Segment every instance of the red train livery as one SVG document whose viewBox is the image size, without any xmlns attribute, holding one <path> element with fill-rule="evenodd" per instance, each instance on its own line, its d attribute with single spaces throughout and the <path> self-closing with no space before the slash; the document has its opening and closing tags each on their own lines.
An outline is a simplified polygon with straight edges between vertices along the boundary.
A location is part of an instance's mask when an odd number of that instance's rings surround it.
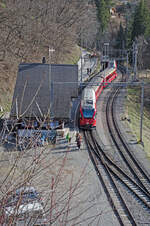
<svg viewBox="0 0 150 226">
<path fill-rule="evenodd" d="M 81 99 L 80 110 L 79 124 L 80 128 L 87 129 L 93 128 L 96 127 L 96 102 L 102 91 L 108 84 L 109 83 L 115 79 L 117 75 L 117 68 L 116 61 L 114 60 L 108 62 L 108 65 L 106 69 L 92 79 L 91 83 L 83 90 Z"/>
</svg>

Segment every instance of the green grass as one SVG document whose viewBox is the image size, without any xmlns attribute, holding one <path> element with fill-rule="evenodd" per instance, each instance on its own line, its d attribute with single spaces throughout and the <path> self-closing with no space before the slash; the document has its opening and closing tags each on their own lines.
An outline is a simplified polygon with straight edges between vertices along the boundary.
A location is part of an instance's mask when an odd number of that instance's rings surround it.
<svg viewBox="0 0 150 226">
<path fill-rule="evenodd" d="M 136 136 L 138 142 L 140 139 L 140 128 L 141 112 L 140 114 L 141 106 L 141 88 L 139 87 L 131 87 L 133 88 L 128 88 L 128 92 L 126 104 L 126 113 L 130 119 L 131 121 L 131 123 L 129 124 L 132 131 Z M 150 115 L 149 111 L 150 99 L 149 100 L 149 105 L 147 104 L 144 105 L 143 121 L 142 140 L 144 144 L 144 151 L 145 151 L 148 158 L 150 158 L 150 149 L 149 145 L 150 133 Z"/>
</svg>

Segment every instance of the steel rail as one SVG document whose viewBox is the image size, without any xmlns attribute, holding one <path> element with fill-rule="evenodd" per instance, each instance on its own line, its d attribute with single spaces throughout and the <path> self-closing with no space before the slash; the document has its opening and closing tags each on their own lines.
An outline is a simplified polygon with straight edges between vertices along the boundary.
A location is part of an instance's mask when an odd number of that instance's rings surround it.
<svg viewBox="0 0 150 226">
<path fill-rule="evenodd" d="M 118 166 L 113 161 L 110 157 L 107 156 L 101 147 L 98 142 L 94 137 L 91 130 L 91 135 L 94 145 L 95 143 L 95 148 L 94 152 L 98 159 L 103 159 L 103 161 L 113 175 L 117 178 L 133 193 L 144 205 L 145 206 L 149 209 L 150 209 L 150 197 L 149 193 L 148 193 L 142 188 L 130 177 Z"/>
<path fill-rule="evenodd" d="M 92 136 L 90 140 L 90 132 L 86 131 L 84 131 L 84 134 L 86 142 L 88 147 L 88 151 L 92 162 L 94 166 L 98 176 L 104 188 L 106 194 L 111 206 L 112 206 L 113 210 L 117 217 L 120 223 L 120 224 L 124 226 L 128 224 L 137 225 L 135 221 L 122 196 L 118 188 L 117 187 L 115 182 L 113 178 L 107 165 L 102 159 L 103 158 L 98 158 L 98 162 L 97 163 L 97 158 L 94 157 L 95 151 L 95 145 L 93 141 L 92 140 Z M 102 175 L 102 172 L 100 172 L 99 167 L 99 166 L 100 162 L 111 184 L 111 190 L 113 187 L 115 197 L 111 195 L 112 191 L 112 189 L 110 193 L 110 189 L 108 186 L 108 179 L 106 184 L 106 182 Z M 121 209 L 120 209 L 120 205 L 123 208 Z M 118 201 L 114 200 L 116 199 L 116 196 Z M 123 215 L 122 213 L 123 210 Z M 119 204 L 118 202 L 119 200 Z M 117 206 L 118 204 L 119 206 Z"/>
<path fill-rule="evenodd" d="M 106 108 L 106 119 L 108 127 L 108 129 L 114 143 L 123 159 L 126 164 L 130 170 L 130 171 L 134 176 L 138 182 L 141 187 L 150 195 L 149 189 L 144 185 L 143 180 L 144 177 L 150 185 L 150 180 L 139 164 L 136 160 L 131 153 L 128 146 L 127 146 L 125 141 L 124 141 L 116 123 L 114 112 L 114 102 L 118 94 L 120 89 L 118 87 L 112 96 L 112 94 L 111 94 L 108 102 Z M 111 112 L 111 115 L 112 113 L 111 120 L 112 120 L 115 131 L 114 133 L 110 123 L 109 113 Z M 142 180 L 140 179 L 139 176 L 139 171 L 142 176 Z M 122 149 L 121 147 L 125 147 L 124 148 L 124 152 Z M 122 145 L 120 148 L 120 143 L 121 141 Z M 129 155 L 130 159 L 130 161 L 128 158 Z M 116 135 L 118 136 L 116 139 Z M 119 141 L 117 140 L 119 137 Z M 131 162 L 132 159 L 132 164 Z M 135 168 L 136 165 L 136 170 Z M 138 169 L 138 174 L 137 172 Z M 133 164 L 134 162 L 134 166 Z M 128 156 L 127 155 L 128 153 Z"/>
<path fill-rule="evenodd" d="M 140 173 L 143 178 L 144 176 L 145 182 L 146 180 L 148 185 L 149 183 L 149 188 L 146 188 L 146 185 L 144 185 L 144 180 L 142 183 L 140 179 L 140 183 L 144 186 L 143 187 L 149 194 L 150 195 L 149 189 L 150 187 L 150 178 L 149 176 L 142 167 L 135 157 L 130 150 L 130 148 L 127 143 L 123 136 L 122 136 L 119 126 L 118 126 L 116 117 L 114 111 L 114 109 L 112 109 L 112 117 L 115 129 L 119 138 L 122 143 L 124 147 L 124 149 L 129 156 L 135 166 L 138 171 L 137 173 Z M 115 99 L 113 99 L 112 108 L 114 105 L 114 103 Z M 139 174 L 137 176 L 139 179 Z M 118 96 L 118 93 L 117 94 Z"/>
</svg>

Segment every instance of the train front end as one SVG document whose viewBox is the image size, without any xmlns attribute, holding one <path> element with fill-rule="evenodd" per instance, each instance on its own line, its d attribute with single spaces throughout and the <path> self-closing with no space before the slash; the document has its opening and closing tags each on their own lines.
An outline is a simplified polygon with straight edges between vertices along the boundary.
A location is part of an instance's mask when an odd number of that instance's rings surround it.
<svg viewBox="0 0 150 226">
<path fill-rule="evenodd" d="M 96 127 L 96 102 L 95 93 L 93 89 L 91 88 L 85 88 L 85 89 L 82 96 L 80 108 L 80 115 L 79 120 L 80 128 L 85 129 L 91 129 Z"/>
<path fill-rule="evenodd" d="M 94 109 L 84 109 L 80 108 L 80 128 L 85 129 L 92 129 L 96 127 L 96 110 Z"/>
</svg>

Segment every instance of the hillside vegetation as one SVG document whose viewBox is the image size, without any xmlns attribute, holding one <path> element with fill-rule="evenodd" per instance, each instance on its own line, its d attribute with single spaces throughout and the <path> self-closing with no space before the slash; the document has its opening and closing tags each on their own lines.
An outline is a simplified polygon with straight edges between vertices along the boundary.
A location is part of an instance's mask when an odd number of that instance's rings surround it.
<svg viewBox="0 0 150 226">
<path fill-rule="evenodd" d="M 80 42 L 80 37 L 87 36 L 86 32 L 90 34 L 87 41 L 89 46 L 93 44 L 96 33 L 96 27 L 91 25 L 95 23 L 96 13 L 94 7 L 85 0 L 74 0 L 70 1 L 66 0 L 27 0 L 23 1 L 17 0 L 2 1 L 0 3 L 0 11 L 1 9 L 0 18 L 0 69 L 0 103 L 5 109 L 7 104 L 11 101 L 12 92 L 14 87 L 19 63 L 24 62 L 41 62 L 44 55 L 46 59 L 49 63 L 49 48 L 55 49 L 55 52 L 51 56 L 51 63 L 77 63 L 80 56 L 80 52 L 76 45 Z M 90 16 L 90 20 L 86 19 Z"/>
<path fill-rule="evenodd" d="M 97 50 L 102 52 L 104 47 L 104 42 L 109 42 L 111 47 L 114 49 L 120 49 L 124 48 L 130 50 L 130 63 L 132 63 L 132 44 L 135 39 L 138 43 L 138 69 L 150 68 L 150 21 L 149 0 L 120 1 L 116 0 L 74 0 L 70 1 L 66 0 L 27 0 L 23 1 L 17 0 L 0 0 L 0 8 L 1 12 L 0 17 L 0 82 L 0 105 L 2 105 L 5 111 L 9 110 L 14 86 L 15 84 L 19 62 L 41 62 L 43 57 L 45 55 L 47 63 L 61 63 L 69 63 L 76 64 L 80 56 L 80 51 L 79 46 L 92 50 L 92 49 Z M 49 58 L 49 50 L 51 47 L 55 50 Z M 115 9 L 113 16 L 110 12 L 111 8 Z"/>
</svg>

